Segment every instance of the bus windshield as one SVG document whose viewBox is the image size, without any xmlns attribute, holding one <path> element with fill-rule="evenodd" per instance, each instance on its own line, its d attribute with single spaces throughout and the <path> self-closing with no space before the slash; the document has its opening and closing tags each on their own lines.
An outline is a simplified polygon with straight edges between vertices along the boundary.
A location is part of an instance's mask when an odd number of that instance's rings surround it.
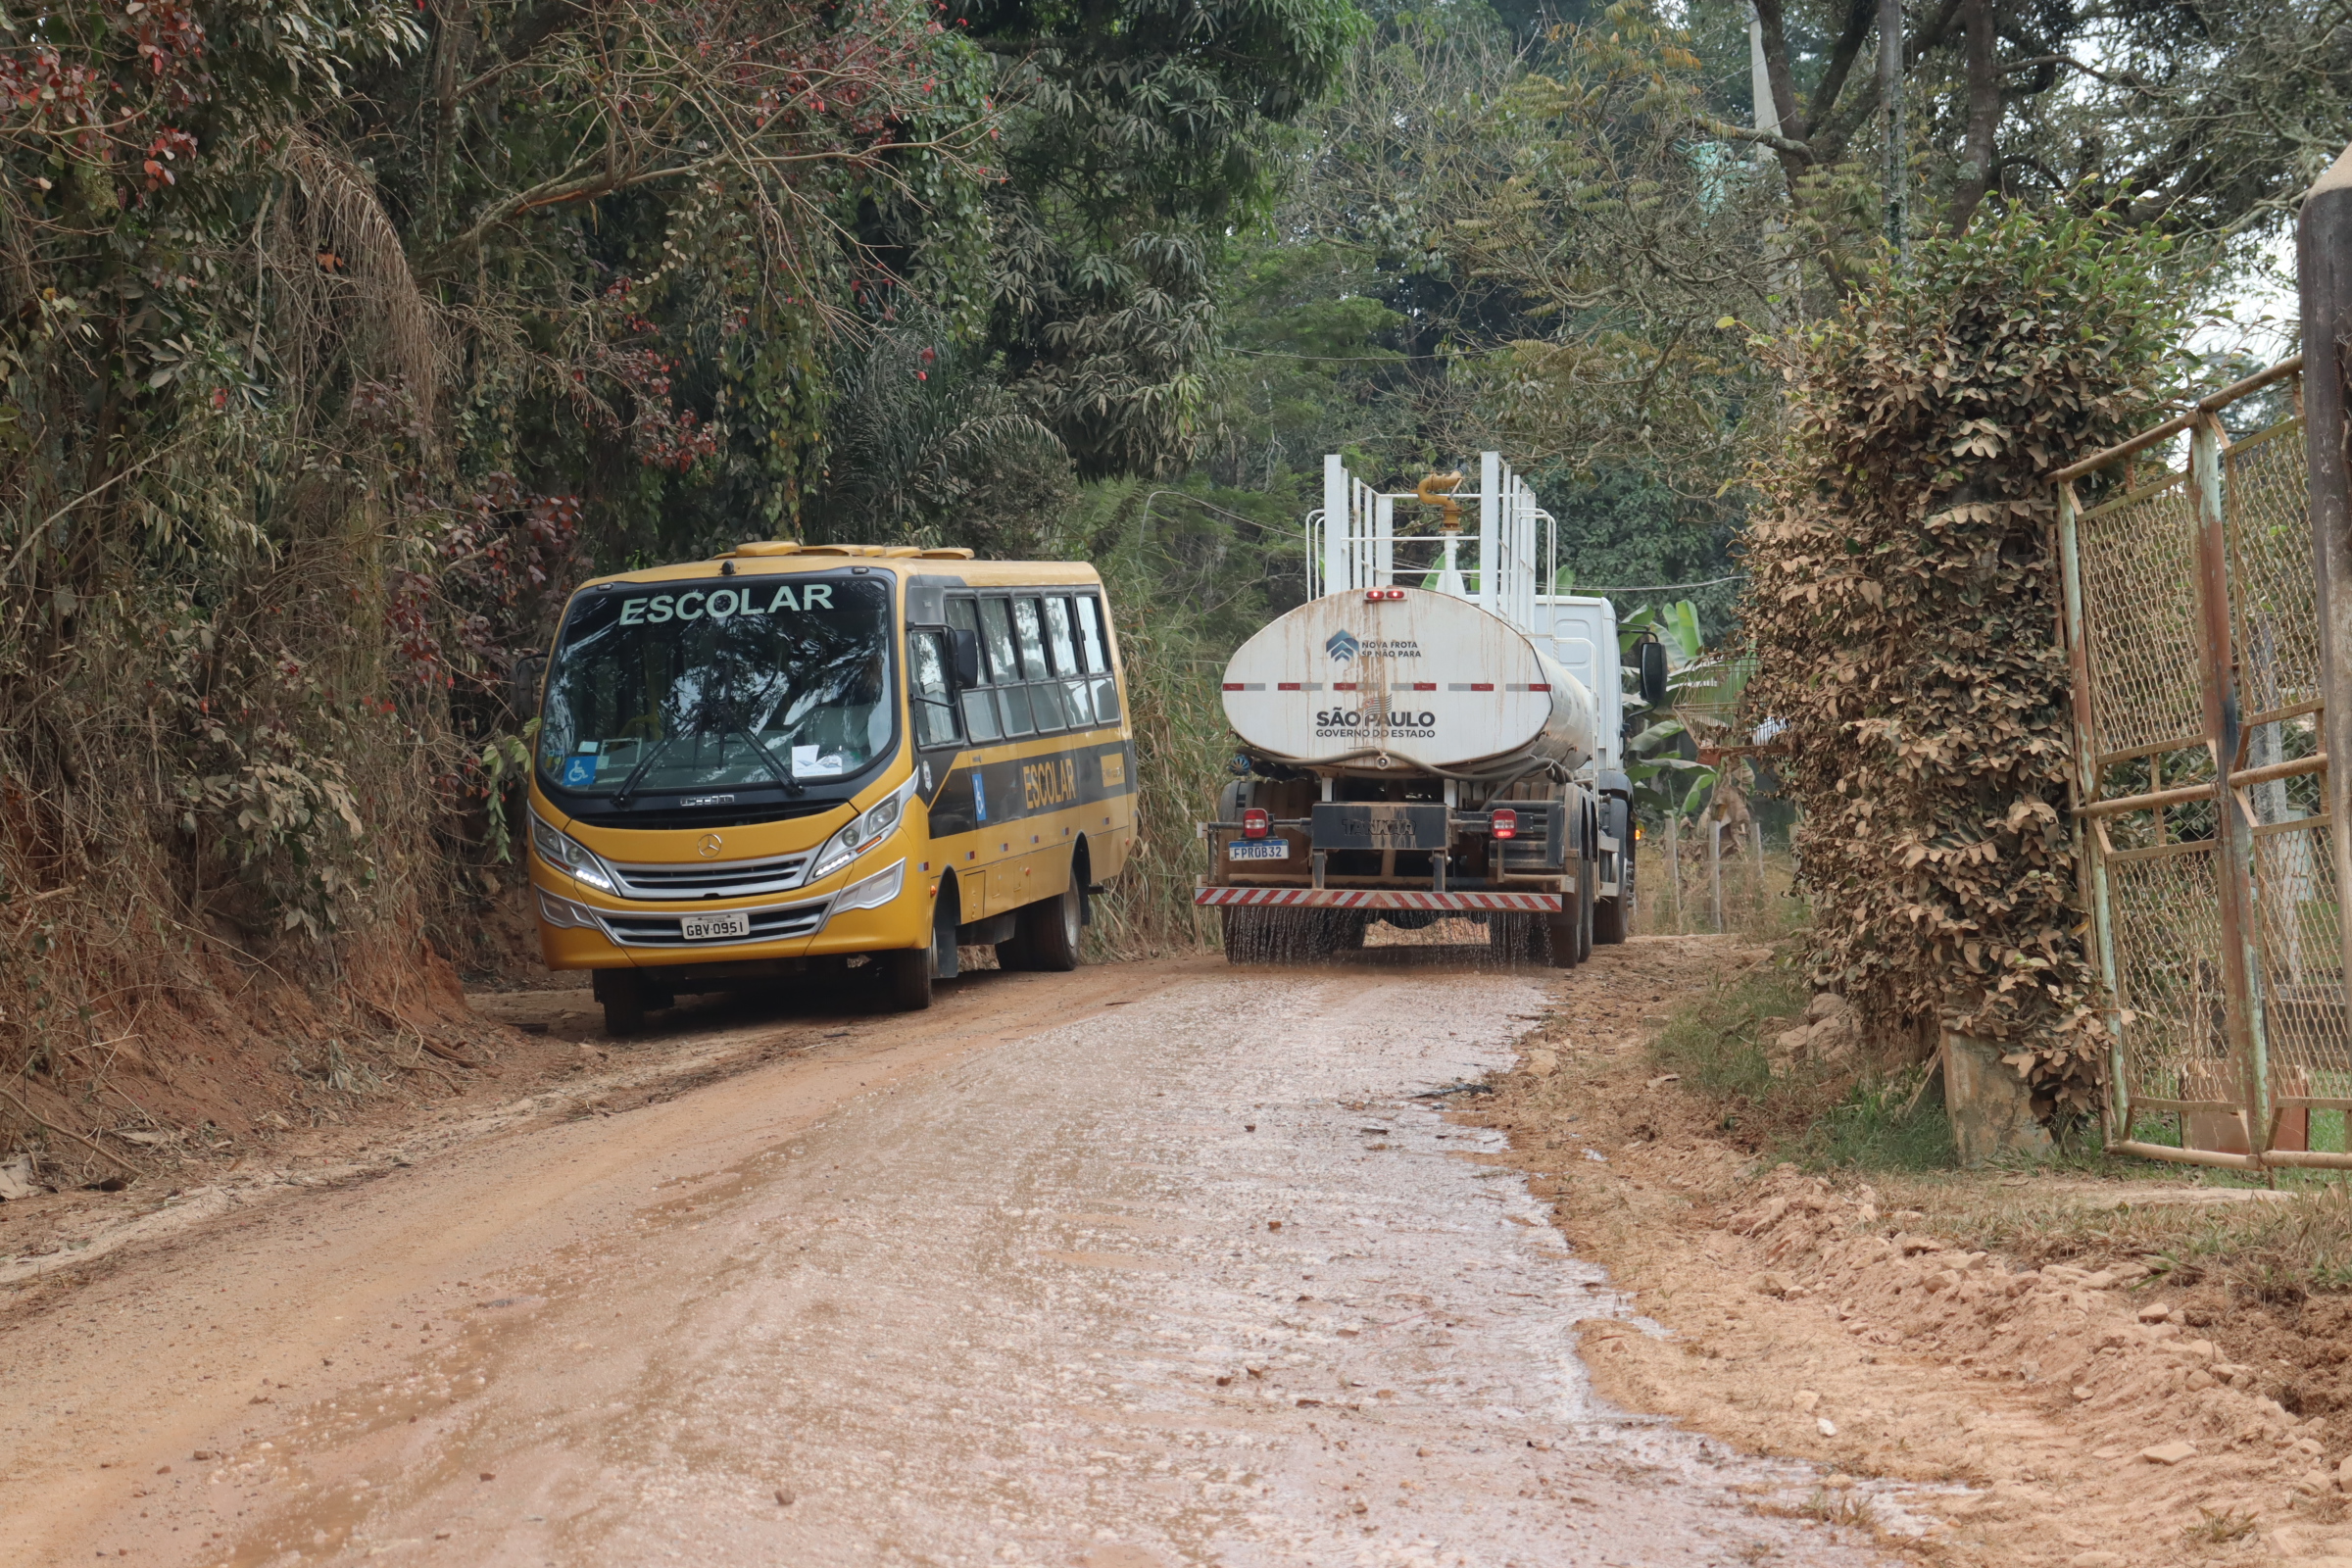
<svg viewBox="0 0 2352 1568">
<path fill-rule="evenodd" d="M 546 782 L 563 791 L 603 795 L 621 805 L 642 794 L 775 786 L 794 796 L 816 784 L 849 779 L 891 752 L 896 729 L 890 662 L 891 594 L 879 579 L 749 577 L 732 581 L 622 584 L 579 597 L 567 616 L 548 673 L 538 753 Z"/>
</svg>

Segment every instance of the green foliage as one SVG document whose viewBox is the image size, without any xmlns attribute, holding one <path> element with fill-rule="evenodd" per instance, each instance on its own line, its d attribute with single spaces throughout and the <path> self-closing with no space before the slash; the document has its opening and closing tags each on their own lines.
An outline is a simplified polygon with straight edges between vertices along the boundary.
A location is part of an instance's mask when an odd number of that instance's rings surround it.
<svg viewBox="0 0 2352 1568">
<path fill-rule="evenodd" d="M 466 866 L 511 856 L 502 798 L 515 774 L 505 680 L 516 650 L 540 640 L 588 542 L 612 561 L 788 523 L 821 448 L 828 342 L 917 280 L 971 333 L 983 319 L 988 61 L 912 0 L 821 10 L 764 0 L 689 7 L 654 0 L 584 9 L 509 0 L 432 12 L 396 0 L 105 4 L 0 17 L 0 891 L 31 901 L 61 940 L 16 951 L 5 984 L 43 1003 L 0 1016 L 0 1067 L 74 1061 L 37 1031 L 211 984 L 189 935 L 270 962 L 278 946 L 312 950 L 276 972 L 325 976 L 347 963 L 415 963 L 419 936 L 464 951 Z"/>
<path fill-rule="evenodd" d="M 1939 1025 L 2008 1043 L 2043 1100 L 2080 1112 L 2095 1105 L 2104 1033 L 2077 930 L 2075 863 L 2067 822 L 2068 667 L 2055 640 L 2059 592 L 2047 536 L 2054 506 L 2044 473 L 2129 434 L 2163 405 L 2162 364 L 2175 344 L 2176 311 L 2159 271 L 2166 248 L 2108 220 L 2011 216 L 1920 247 L 1908 272 L 1879 271 L 1835 317 L 1765 346 L 1788 379 L 1788 438 L 1757 478 L 1767 505 L 1744 541 L 1752 581 L 1742 609 L 1760 667 L 1746 694 L 1750 712 L 1782 722 L 1781 786 L 1807 813 L 1795 843 L 1815 909 L 1814 980 L 1853 1001 L 1875 1036 Z"/>
<path fill-rule="evenodd" d="M 1695 817 L 1718 786 L 1720 770 L 1699 759 L 1699 747 L 1727 744 L 1729 722 L 1753 670 L 1753 661 L 1709 650 L 1694 601 L 1686 600 L 1657 607 L 1640 606 L 1620 611 L 1621 657 L 1630 657 L 1641 642 L 1654 639 L 1667 649 L 1669 671 L 1666 702 L 1642 711 L 1640 729 L 1628 740 L 1626 771 L 1636 786 L 1636 807 L 1649 813 Z"/>
<path fill-rule="evenodd" d="M 992 191 L 994 311 L 988 340 L 1025 405 L 1062 440 L 1083 477 L 1174 472 L 1195 449 L 1212 352 L 1216 262 L 1229 228 L 1251 219 L 1271 198 L 1276 168 L 1271 127 L 1298 117 L 1328 85 L 1356 24 L 1347 0 L 1135 0 L 1090 9 L 1025 0 L 963 0 L 950 15 L 997 59 L 1008 111 L 1004 152 L 1008 177 Z"/>
</svg>

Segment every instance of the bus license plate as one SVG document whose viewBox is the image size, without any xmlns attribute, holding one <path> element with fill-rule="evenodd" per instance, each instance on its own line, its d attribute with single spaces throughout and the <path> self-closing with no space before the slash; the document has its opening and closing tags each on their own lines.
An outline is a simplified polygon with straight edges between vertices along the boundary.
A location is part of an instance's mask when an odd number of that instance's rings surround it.
<svg viewBox="0 0 2352 1568">
<path fill-rule="evenodd" d="M 744 911 L 727 911 L 706 914 L 688 914 L 681 918 L 681 935 L 683 940 L 691 942 L 744 937 L 749 935 L 750 927 L 748 913 Z"/>
<path fill-rule="evenodd" d="M 1290 858 L 1290 846 L 1286 840 L 1268 839 L 1264 840 L 1236 840 L 1229 845 L 1228 856 L 1231 860 L 1279 860 Z"/>
</svg>

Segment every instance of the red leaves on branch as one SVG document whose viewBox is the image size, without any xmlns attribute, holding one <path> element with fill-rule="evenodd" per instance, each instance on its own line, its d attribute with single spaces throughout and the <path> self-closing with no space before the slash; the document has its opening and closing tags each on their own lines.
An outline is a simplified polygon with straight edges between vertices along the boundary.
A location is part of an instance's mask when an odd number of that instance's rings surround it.
<svg viewBox="0 0 2352 1568">
<path fill-rule="evenodd" d="M 503 677 L 516 651 L 505 645 L 528 601 L 559 585 L 572 563 L 582 514 L 579 496 L 529 494 L 511 473 L 497 472 L 451 514 L 432 543 L 432 563 L 427 569 L 400 573 L 385 616 L 397 653 L 422 684 L 454 686 L 461 675 L 483 686 Z M 465 657 L 453 667 L 447 639 L 453 639 Z"/>
<path fill-rule="evenodd" d="M 204 99 L 212 82 L 201 67 L 207 36 L 193 7 L 178 0 L 136 0 L 108 9 L 101 36 L 113 49 L 71 57 L 57 43 L 0 44 L 0 141 L 66 142 L 77 156 L 127 170 L 135 168 L 147 192 L 172 184 L 198 150 L 195 138 L 170 122 Z M 133 193 L 124 188 L 117 193 L 126 206 Z"/>
</svg>

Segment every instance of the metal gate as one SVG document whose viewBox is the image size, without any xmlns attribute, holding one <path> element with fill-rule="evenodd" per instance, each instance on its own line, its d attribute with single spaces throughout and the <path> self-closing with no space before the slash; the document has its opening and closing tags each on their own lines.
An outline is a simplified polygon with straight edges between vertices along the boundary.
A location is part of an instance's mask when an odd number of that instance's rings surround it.
<svg viewBox="0 0 2352 1568">
<path fill-rule="evenodd" d="M 2321 629 L 2307 510 L 2304 423 L 2298 416 L 2232 442 L 2221 417 L 2231 406 L 2283 381 L 2299 403 L 2299 358 L 2224 390 L 2179 417 L 2056 474 L 2067 641 L 2074 671 L 2076 815 L 2093 956 L 2108 985 L 2114 1041 L 2108 1147 L 2137 1155 L 2233 1167 L 2352 1164 L 2341 1129 L 2311 1113 L 2352 1109 L 2352 1041 L 2347 1035 L 2340 913 L 2326 804 Z M 2187 436 L 2188 467 L 2142 478 L 2142 463 Z M 2106 495 L 2083 507 L 2085 481 L 2098 481 Z"/>
</svg>

